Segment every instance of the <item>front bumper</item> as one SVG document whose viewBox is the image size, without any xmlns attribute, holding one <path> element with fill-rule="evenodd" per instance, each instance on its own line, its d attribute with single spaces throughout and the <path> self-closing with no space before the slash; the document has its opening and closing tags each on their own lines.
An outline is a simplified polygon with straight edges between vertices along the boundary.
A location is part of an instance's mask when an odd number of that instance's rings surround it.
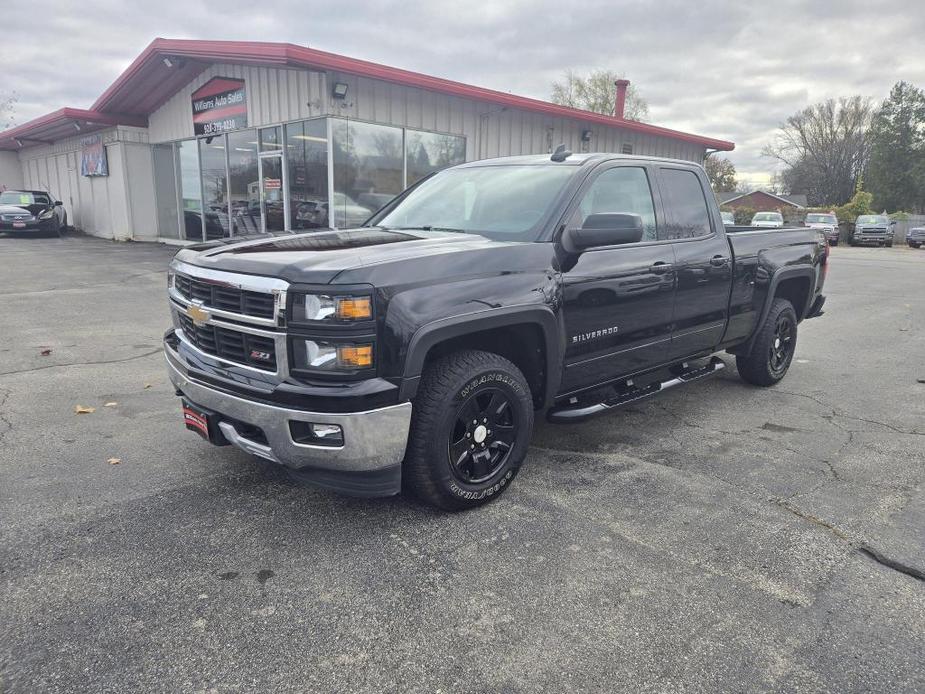
<svg viewBox="0 0 925 694">
<path fill-rule="evenodd" d="M 400 465 L 407 443 L 412 407 L 410 402 L 359 412 L 315 412 L 266 404 L 223 392 L 196 380 L 184 364 L 183 357 L 165 341 L 165 353 L 170 379 L 177 391 L 193 404 L 216 413 L 219 418 L 219 428 L 227 441 L 241 450 L 282 465 L 296 472 L 298 477 L 314 484 L 346 493 L 365 496 L 385 496 L 400 492 Z M 343 432 L 343 445 L 337 446 L 298 443 L 293 439 L 289 422 L 304 422 L 339 425 Z M 263 437 L 254 438 L 252 432 L 256 428 L 262 431 Z"/>
<path fill-rule="evenodd" d="M 57 230 L 57 220 L 51 219 L 52 220 L 32 221 L 24 222 L 22 226 L 15 226 L 10 222 L 0 221 L 0 232 L 11 233 L 45 233 Z"/>
</svg>

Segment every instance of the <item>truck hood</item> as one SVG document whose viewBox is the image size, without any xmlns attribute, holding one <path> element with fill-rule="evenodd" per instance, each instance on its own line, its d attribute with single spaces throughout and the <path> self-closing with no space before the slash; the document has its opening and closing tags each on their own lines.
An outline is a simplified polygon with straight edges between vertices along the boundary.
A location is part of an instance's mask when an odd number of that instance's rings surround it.
<svg viewBox="0 0 925 694">
<path fill-rule="evenodd" d="M 371 227 L 348 230 L 326 231 L 294 235 L 252 237 L 248 239 L 226 239 L 188 247 L 176 254 L 177 260 L 204 268 L 280 278 L 292 283 L 325 284 L 332 282 L 341 272 L 392 262 L 511 245 L 507 243 L 493 241 L 479 235 L 450 232 L 391 231 Z"/>
</svg>

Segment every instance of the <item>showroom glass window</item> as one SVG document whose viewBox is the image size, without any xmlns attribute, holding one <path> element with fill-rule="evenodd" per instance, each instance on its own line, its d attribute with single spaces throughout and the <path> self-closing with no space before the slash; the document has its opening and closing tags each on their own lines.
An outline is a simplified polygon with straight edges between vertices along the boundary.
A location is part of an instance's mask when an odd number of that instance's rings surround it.
<svg viewBox="0 0 925 694">
<path fill-rule="evenodd" d="M 331 125 L 334 174 L 334 197 L 332 204 L 331 226 L 346 228 L 358 226 L 404 189 L 403 129 L 395 127 L 336 119 L 332 119 Z"/>
<path fill-rule="evenodd" d="M 406 164 L 407 178 L 406 187 L 411 185 L 432 172 L 451 166 L 466 162 L 466 142 L 465 138 L 457 136 L 411 130 L 406 130 Z"/>
<path fill-rule="evenodd" d="M 300 230 L 323 228 L 328 226 L 328 202 L 327 127 L 325 118 L 295 123 L 291 123 L 285 126 L 291 218 L 291 229 L 295 231 Z"/>
<path fill-rule="evenodd" d="M 231 215 L 231 223 L 234 235 L 252 234 L 260 231 L 260 214 L 258 168 L 257 157 L 258 153 L 257 132 L 253 130 L 242 130 L 229 133 L 227 137 L 229 192 Z"/>
<path fill-rule="evenodd" d="M 277 152 L 281 152 L 283 147 L 281 136 L 281 129 L 278 125 L 274 127 L 264 128 L 259 131 L 260 135 L 260 150 L 262 153 Z"/>
<path fill-rule="evenodd" d="M 206 240 L 226 237 L 230 235 L 230 226 L 228 216 L 228 200 L 227 196 L 228 184 L 226 153 L 226 141 L 224 135 L 218 135 L 199 140 L 203 199 Z"/>
<path fill-rule="evenodd" d="M 178 158 L 180 174 L 180 197 L 182 204 L 183 224 L 186 240 L 203 240 L 202 217 L 202 195 L 199 164 L 198 144 L 196 140 L 188 140 L 178 143 Z"/>
</svg>

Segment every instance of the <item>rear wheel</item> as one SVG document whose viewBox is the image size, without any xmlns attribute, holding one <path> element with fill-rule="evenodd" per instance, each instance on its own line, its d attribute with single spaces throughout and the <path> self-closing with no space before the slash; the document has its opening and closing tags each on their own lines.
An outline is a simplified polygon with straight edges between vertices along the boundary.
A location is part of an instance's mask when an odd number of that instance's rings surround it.
<svg viewBox="0 0 925 694">
<path fill-rule="evenodd" d="M 496 354 L 473 350 L 454 353 L 438 359 L 425 370 L 420 389 L 414 401 L 409 441 L 403 466 L 403 487 L 426 503 L 448 510 L 462 510 L 486 503 L 503 492 L 517 473 L 525 457 L 533 428 L 533 404 L 529 388 L 520 370 L 508 360 Z"/>
<path fill-rule="evenodd" d="M 751 351 L 748 355 L 737 356 L 736 363 L 740 375 L 746 382 L 760 386 L 771 386 L 780 381 L 786 374 L 794 356 L 797 338 L 797 316 L 791 303 L 787 299 L 775 298 L 764 323 L 760 328 Z"/>
</svg>

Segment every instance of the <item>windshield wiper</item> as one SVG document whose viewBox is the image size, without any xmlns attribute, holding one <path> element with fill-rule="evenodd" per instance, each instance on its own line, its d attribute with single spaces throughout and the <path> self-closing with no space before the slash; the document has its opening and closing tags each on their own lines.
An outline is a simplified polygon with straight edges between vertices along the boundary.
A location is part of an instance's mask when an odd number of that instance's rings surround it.
<svg viewBox="0 0 925 694">
<path fill-rule="evenodd" d="M 405 227 L 390 227 L 389 230 L 404 231 L 408 231 L 412 230 L 419 231 L 432 231 L 445 232 L 466 233 L 470 233 L 464 229 L 427 225 L 421 225 L 423 226 Z"/>
</svg>

